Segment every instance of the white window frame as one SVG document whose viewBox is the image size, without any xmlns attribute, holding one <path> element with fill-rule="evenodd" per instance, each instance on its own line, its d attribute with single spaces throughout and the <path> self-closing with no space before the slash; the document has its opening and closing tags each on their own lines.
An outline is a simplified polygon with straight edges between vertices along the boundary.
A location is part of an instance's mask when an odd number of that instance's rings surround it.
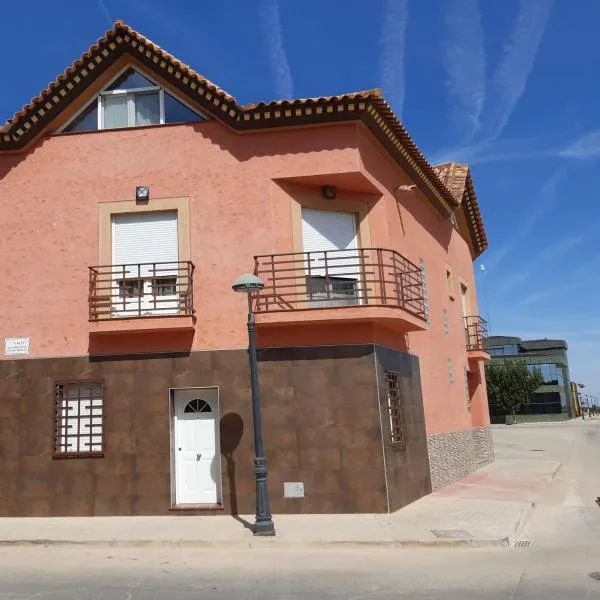
<svg viewBox="0 0 600 600">
<path fill-rule="evenodd" d="M 165 89 L 149 75 L 145 72 L 143 72 L 131 64 L 128 64 L 106 83 L 105 87 L 86 103 L 64 124 L 57 131 L 57 133 L 62 133 L 86 110 L 95 102 L 97 103 L 97 131 L 107 130 L 124 129 L 135 127 L 154 126 L 160 124 L 165 124 Z M 120 95 L 123 94 L 128 95 L 128 127 L 104 129 L 103 116 L 104 105 L 101 98 L 111 95 Z M 159 93 L 159 123 L 150 125 L 135 125 L 135 108 L 134 95 L 137 93 L 151 93 L 156 91 Z M 119 77 L 129 69 L 132 69 L 140 75 L 149 80 L 154 86 L 139 88 L 134 88 L 123 90 L 107 90 Z M 175 99 L 204 120 L 208 120 L 206 116 L 170 90 L 166 91 Z"/>
</svg>

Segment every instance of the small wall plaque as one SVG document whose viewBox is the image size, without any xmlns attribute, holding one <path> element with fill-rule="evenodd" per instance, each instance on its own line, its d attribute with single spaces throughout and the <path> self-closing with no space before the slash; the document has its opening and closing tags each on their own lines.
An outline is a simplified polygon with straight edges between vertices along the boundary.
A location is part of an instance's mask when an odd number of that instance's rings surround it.
<svg viewBox="0 0 600 600">
<path fill-rule="evenodd" d="M 304 486 L 303 482 L 284 482 L 284 498 L 304 498 Z"/>
<path fill-rule="evenodd" d="M 25 355 L 29 354 L 29 345 L 30 341 L 29 337 L 21 337 L 17 338 L 5 338 L 4 343 L 4 355 Z"/>
</svg>

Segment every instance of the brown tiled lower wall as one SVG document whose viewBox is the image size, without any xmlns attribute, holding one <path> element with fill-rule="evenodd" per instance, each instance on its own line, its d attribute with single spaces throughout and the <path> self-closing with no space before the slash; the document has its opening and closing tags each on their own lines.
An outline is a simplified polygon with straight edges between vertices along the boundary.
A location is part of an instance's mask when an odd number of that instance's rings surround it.
<svg viewBox="0 0 600 600">
<path fill-rule="evenodd" d="M 427 440 L 428 445 L 432 487 L 434 491 L 451 484 L 468 475 L 480 467 L 494 460 L 493 445 L 490 427 L 485 427 L 429 436 Z"/>
<path fill-rule="evenodd" d="M 246 351 L 196 352 L 186 356 L 115 357 L 91 360 L 87 357 L 76 358 L 0 361 L 0 515 L 24 516 L 168 514 L 172 504 L 169 402 L 169 388 L 218 386 L 220 407 L 222 499 L 224 513 L 252 513 L 254 509 L 254 489 L 251 404 Z M 273 513 L 329 513 L 384 512 L 388 509 L 380 419 L 380 411 L 373 345 L 260 350 L 260 372 L 266 452 L 270 469 L 269 483 Z M 101 458 L 53 459 L 54 383 L 67 380 L 102 380 L 105 387 L 105 455 Z M 427 493 L 428 483 L 423 481 L 422 466 L 395 470 L 395 484 L 408 499 Z M 304 481 L 305 499 L 285 499 L 282 494 L 284 481 Z M 419 422 L 412 428 L 414 440 L 424 440 L 424 426 Z M 427 457 L 416 441 L 414 455 Z"/>
<path fill-rule="evenodd" d="M 425 433 L 425 417 L 421 390 L 419 362 L 416 356 L 377 346 L 376 352 L 378 371 L 380 409 L 382 417 L 382 427 L 387 484 L 390 512 L 395 511 L 431 492 L 431 481 L 427 441 Z M 391 443 L 390 421 L 388 415 L 388 403 L 385 376 L 386 371 L 397 373 L 399 377 L 400 396 L 403 410 L 403 429 L 407 447 L 399 449 L 393 447 Z"/>
</svg>

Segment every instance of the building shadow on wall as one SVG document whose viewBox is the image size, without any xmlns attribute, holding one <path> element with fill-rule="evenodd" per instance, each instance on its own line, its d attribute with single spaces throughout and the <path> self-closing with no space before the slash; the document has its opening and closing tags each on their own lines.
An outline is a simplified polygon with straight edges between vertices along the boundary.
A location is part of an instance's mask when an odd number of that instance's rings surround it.
<svg viewBox="0 0 600 600">
<path fill-rule="evenodd" d="M 220 421 L 220 439 L 221 453 L 225 459 L 226 463 L 227 473 L 229 488 L 229 500 L 232 517 L 246 528 L 253 531 L 253 525 L 238 515 L 238 508 L 236 478 L 236 466 L 234 458 L 234 452 L 238 447 L 242 438 L 244 429 L 244 424 L 242 419 L 238 413 L 230 412 L 223 416 Z"/>
</svg>

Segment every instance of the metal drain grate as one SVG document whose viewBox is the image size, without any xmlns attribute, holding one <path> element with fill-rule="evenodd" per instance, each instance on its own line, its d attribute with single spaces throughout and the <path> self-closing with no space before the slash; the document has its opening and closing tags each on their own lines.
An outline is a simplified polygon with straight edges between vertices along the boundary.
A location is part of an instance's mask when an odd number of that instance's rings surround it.
<svg viewBox="0 0 600 600">
<path fill-rule="evenodd" d="M 531 547 L 532 543 L 532 540 L 519 540 L 515 542 L 514 547 L 519 549 L 523 549 Z"/>
<path fill-rule="evenodd" d="M 589 576 L 590 578 L 596 581 L 600 581 L 600 572 L 593 572 L 589 574 Z"/>
</svg>

